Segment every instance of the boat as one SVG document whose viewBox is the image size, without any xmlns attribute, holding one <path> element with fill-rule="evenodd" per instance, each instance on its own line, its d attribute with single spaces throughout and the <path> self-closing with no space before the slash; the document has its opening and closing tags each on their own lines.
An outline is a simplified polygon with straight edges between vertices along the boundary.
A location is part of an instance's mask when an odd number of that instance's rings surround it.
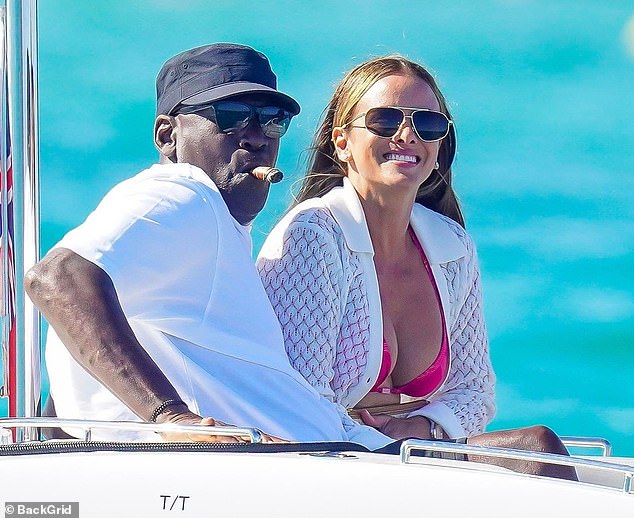
<svg viewBox="0 0 634 518">
<path fill-rule="evenodd" d="M 233 517 L 260 515 L 280 518 L 301 515 L 311 518 L 333 513 L 357 516 L 383 516 L 396 513 L 486 517 L 531 516 L 634 517 L 634 458 L 612 457 L 610 442 L 600 438 L 564 437 L 564 443 L 585 453 L 568 456 L 422 440 L 404 440 L 397 455 L 372 453 L 354 443 L 308 443 L 262 444 L 259 430 L 228 427 L 201 427 L 132 422 L 80 421 L 41 417 L 41 392 L 39 374 L 40 317 L 24 293 L 21 280 L 26 270 L 38 260 L 39 224 L 37 130 L 37 79 L 36 0 L 10 0 L 1 11 L 5 37 L 1 43 L 0 121 L 3 127 L 0 148 L 0 168 L 2 172 L 2 335 L 4 374 L 1 396 L 9 399 L 9 417 L 0 419 L 0 498 L 7 516 L 36 515 L 40 516 L 141 517 L 171 516 L 200 517 L 222 513 Z M 160 432 L 175 431 L 245 436 L 245 444 L 174 443 L 156 442 L 113 442 L 92 440 L 94 430 L 111 429 Z M 494 459 L 511 459 L 573 466 L 580 481 L 571 481 L 517 473 L 491 464 L 456 459 L 471 454 Z M 58 427 L 80 429 L 83 435 L 81 439 L 47 440 L 44 429 Z M 600 455 L 589 455 L 591 449 L 599 451 Z"/>
<path fill-rule="evenodd" d="M 248 434 L 254 442 L 240 445 L 189 443 L 123 443 L 90 441 L 91 431 L 99 427 L 164 430 L 166 426 L 143 423 L 60 422 L 44 418 L 0 419 L 5 444 L 0 445 L 0 468 L 5 475 L 1 484 L 6 516 L 12 516 L 22 501 L 52 503 L 76 516 L 106 517 L 117 516 L 154 517 L 162 514 L 186 517 L 200 517 L 218 513 L 240 516 L 257 515 L 283 517 L 301 515 L 315 518 L 334 512 L 344 515 L 383 516 L 394 511 L 408 513 L 422 509 L 427 513 L 492 517 L 525 516 L 630 517 L 634 511 L 634 459 L 573 457 L 479 447 L 435 441 L 410 440 L 403 442 L 400 455 L 387 455 L 360 451 L 356 445 L 339 443 L 259 444 L 257 430 L 209 429 L 210 433 Z M 579 482 L 518 474 L 492 465 L 430 457 L 417 457 L 416 452 L 464 453 L 566 464 L 576 467 Z M 11 442 L 10 429 L 61 425 L 84 428 L 86 437 L 76 440 Z"/>
</svg>

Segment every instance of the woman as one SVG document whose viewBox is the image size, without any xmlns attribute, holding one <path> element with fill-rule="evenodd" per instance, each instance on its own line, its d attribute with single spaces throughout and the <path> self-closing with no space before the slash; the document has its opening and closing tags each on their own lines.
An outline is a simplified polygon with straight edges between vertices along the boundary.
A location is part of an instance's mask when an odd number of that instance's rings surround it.
<svg viewBox="0 0 634 518">
<path fill-rule="evenodd" d="M 290 362 L 320 393 L 393 438 L 458 438 L 480 435 L 495 413 L 494 382 L 483 315 L 479 272 L 474 244 L 465 231 L 461 211 L 451 184 L 451 166 L 456 147 L 455 130 L 447 105 L 433 77 L 423 67 L 397 55 L 367 61 L 349 72 L 336 89 L 314 141 L 309 169 L 296 202 L 267 239 L 258 258 L 258 269 L 281 324 Z M 558 453 L 565 451 L 554 434 L 542 426 L 530 429 L 531 440 L 553 442 Z M 514 447 L 524 443 L 525 432 L 509 434 L 501 441 Z M 479 444 L 500 444 L 500 431 Z"/>
<path fill-rule="evenodd" d="M 451 163 L 455 149 L 455 134 L 447 106 L 432 76 L 419 65 L 398 57 L 373 60 L 353 69 L 337 88 L 316 138 L 311 165 L 294 209 L 281 222 L 264 245 L 258 263 L 268 293 L 283 325 L 286 347 L 292 363 L 323 395 L 347 408 L 365 408 L 400 403 L 403 394 L 432 400 L 430 404 L 407 414 L 423 418 L 403 422 L 430 438 L 434 423 L 437 436 L 461 437 L 482 432 L 494 413 L 494 381 L 482 315 L 479 277 L 474 247 L 462 227 L 462 215 L 451 185 Z M 319 286 L 322 304 L 310 289 L 293 289 L 293 281 L 307 286 Z M 299 324 L 306 328 L 293 327 L 293 313 L 301 314 L 302 308 L 311 308 Z M 282 282 L 285 271 L 302 272 Z M 309 254 L 293 254 L 293 250 L 310 250 Z M 413 126 L 418 123 L 423 134 L 419 135 Z"/>
</svg>

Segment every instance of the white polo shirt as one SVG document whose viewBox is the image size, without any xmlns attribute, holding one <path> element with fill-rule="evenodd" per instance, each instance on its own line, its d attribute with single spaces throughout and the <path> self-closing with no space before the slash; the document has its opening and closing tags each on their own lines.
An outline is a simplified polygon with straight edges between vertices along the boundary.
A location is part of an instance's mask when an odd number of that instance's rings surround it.
<svg viewBox="0 0 634 518">
<path fill-rule="evenodd" d="M 138 340 L 161 369 L 193 412 L 239 426 L 256 427 L 276 436 L 297 441 L 354 441 L 375 449 L 392 441 L 372 428 L 358 425 L 320 395 L 290 366 L 285 353 L 281 331 L 251 258 L 251 239 L 248 231 L 231 216 L 216 186 L 202 170 L 187 164 L 154 165 L 114 187 L 84 223 L 67 234 L 56 246 L 70 249 L 103 269 L 112 279 L 122 307 Z M 74 360 L 50 327 L 45 351 L 51 390 L 59 417 L 110 420 L 140 420 L 125 405 Z M 156 440 L 157 435 L 144 436 L 122 432 L 93 432 L 95 439 Z"/>
</svg>

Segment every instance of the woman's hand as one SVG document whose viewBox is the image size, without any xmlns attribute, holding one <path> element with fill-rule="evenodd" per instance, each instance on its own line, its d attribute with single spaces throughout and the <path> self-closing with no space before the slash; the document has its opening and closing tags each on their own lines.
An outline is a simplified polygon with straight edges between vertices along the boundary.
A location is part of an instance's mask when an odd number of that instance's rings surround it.
<svg viewBox="0 0 634 518">
<path fill-rule="evenodd" d="M 167 442 L 195 442 L 218 443 L 250 443 L 249 439 L 244 436 L 232 436 L 216 435 L 201 433 L 200 434 L 189 432 L 165 432 L 160 434 L 163 440 Z M 186 410 L 185 412 L 166 412 L 160 416 L 160 423 L 178 424 L 185 425 L 216 426 L 229 427 L 233 426 L 214 419 L 210 417 L 204 418 Z M 266 434 L 262 433 L 262 442 L 267 443 L 283 443 L 288 441 Z"/>
<path fill-rule="evenodd" d="M 426 418 L 422 416 L 416 416 L 408 418 L 398 418 L 385 415 L 379 415 L 373 416 L 366 408 L 359 413 L 364 424 L 375 428 L 384 434 L 396 440 L 412 438 L 423 439 L 431 439 L 430 428 L 430 421 Z"/>
</svg>

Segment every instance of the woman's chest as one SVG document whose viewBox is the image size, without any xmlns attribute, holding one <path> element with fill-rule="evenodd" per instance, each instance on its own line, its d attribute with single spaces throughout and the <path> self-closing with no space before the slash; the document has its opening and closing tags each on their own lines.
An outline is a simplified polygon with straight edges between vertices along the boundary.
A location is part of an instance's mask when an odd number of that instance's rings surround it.
<svg viewBox="0 0 634 518">
<path fill-rule="evenodd" d="M 443 322 L 439 294 L 433 277 L 423 264 L 420 264 L 399 272 L 387 272 L 377 268 L 383 325 L 383 337 L 386 341 L 390 351 L 391 360 L 390 380 L 394 386 L 406 383 L 417 376 L 433 363 L 439 352 L 443 334 Z"/>
</svg>

